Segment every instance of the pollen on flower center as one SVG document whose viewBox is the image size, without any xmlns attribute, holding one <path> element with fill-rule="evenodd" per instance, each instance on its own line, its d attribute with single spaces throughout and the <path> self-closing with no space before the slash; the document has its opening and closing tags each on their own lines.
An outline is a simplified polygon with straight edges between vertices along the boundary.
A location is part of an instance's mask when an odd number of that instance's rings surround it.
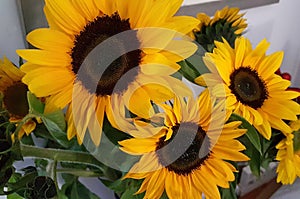
<svg viewBox="0 0 300 199">
<path fill-rule="evenodd" d="M 88 57 L 89 53 L 105 40 L 115 35 L 124 31 L 131 30 L 129 19 L 125 20 L 121 19 L 117 12 L 110 16 L 106 15 L 95 18 L 95 20 L 87 24 L 83 30 L 77 35 L 71 52 L 72 64 L 72 71 L 76 74 L 80 71 L 79 79 L 88 90 L 95 92 L 97 96 L 111 95 L 114 92 L 122 92 L 127 89 L 128 85 L 135 79 L 139 71 L 139 67 L 136 67 L 140 64 L 141 58 L 141 50 L 138 49 L 131 51 L 127 49 L 125 44 L 129 42 L 135 43 L 139 46 L 140 42 L 136 35 L 132 36 L 129 41 L 128 38 L 121 38 L 113 39 L 111 45 L 115 47 L 113 49 L 117 46 L 119 57 L 111 63 L 108 67 L 99 65 L 90 64 L 81 69 L 83 63 Z M 99 60 L 104 56 L 100 55 L 96 57 L 91 58 Z M 126 78 L 122 78 L 122 77 L 127 72 Z M 111 49 L 107 49 L 107 53 L 109 54 Z M 99 80 L 99 72 L 102 74 Z M 114 88 L 118 82 L 118 88 Z M 91 63 L 98 63 L 95 60 Z M 123 82 L 119 82 L 121 77 Z"/>
<path fill-rule="evenodd" d="M 21 119 L 28 114 L 29 107 L 27 99 L 27 95 L 28 87 L 20 81 L 16 82 L 5 90 L 4 92 L 4 96 L 3 101 L 5 107 L 11 116 L 17 119 Z"/>
<path fill-rule="evenodd" d="M 234 71 L 230 76 L 230 80 L 231 80 L 229 88 L 231 89 L 231 91 L 236 97 L 240 102 L 251 107 L 255 109 L 260 108 L 268 97 L 268 92 L 264 82 L 259 76 L 256 71 L 255 71 L 248 67 L 240 67 L 240 68 Z"/>
<path fill-rule="evenodd" d="M 165 136 L 161 138 L 157 144 L 157 154 L 159 162 L 169 170 L 174 172 L 179 175 L 187 175 L 196 169 L 200 167 L 209 156 L 210 152 L 209 148 L 210 144 L 209 139 L 207 139 L 206 133 L 201 127 L 196 124 L 192 123 L 182 123 L 172 127 L 173 133 L 172 137 L 168 140 L 165 140 Z M 180 155 L 182 148 L 187 150 Z M 174 161 L 174 158 L 180 156 L 180 157 Z"/>
</svg>

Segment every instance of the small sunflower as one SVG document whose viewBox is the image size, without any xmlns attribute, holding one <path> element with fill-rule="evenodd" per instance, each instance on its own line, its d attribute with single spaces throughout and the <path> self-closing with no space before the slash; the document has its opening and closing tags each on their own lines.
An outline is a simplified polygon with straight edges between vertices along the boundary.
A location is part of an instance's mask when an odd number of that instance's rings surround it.
<svg viewBox="0 0 300 199">
<path fill-rule="evenodd" d="M 238 128 L 241 123 L 240 121 L 236 121 L 224 124 L 229 116 L 228 112 L 223 111 L 225 104 L 220 102 L 213 108 L 209 95 L 201 94 L 197 101 L 193 99 L 180 98 L 176 98 L 172 107 L 165 104 L 161 106 L 165 113 L 164 127 L 158 128 L 145 127 L 140 130 L 140 136 L 119 142 L 122 150 L 130 154 L 142 155 L 141 159 L 135 164 L 125 176 L 125 178 L 144 179 L 142 184 L 137 194 L 145 192 L 144 198 L 159 198 L 165 190 L 169 198 L 202 198 L 202 193 L 209 198 L 220 198 L 218 187 L 229 188 L 229 182 L 235 179 L 233 172 L 237 171 L 234 166 L 223 160 L 240 161 L 246 161 L 250 159 L 239 151 L 246 149 L 236 138 L 244 134 L 247 130 Z M 144 138 L 145 134 L 150 136 Z"/>
<path fill-rule="evenodd" d="M 178 80 L 169 76 L 181 67 L 175 63 L 194 53 L 196 49 L 195 45 L 188 41 L 178 40 L 178 32 L 185 34 L 193 29 L 198 25 L 198 21 L 192 17 L 180 16 L 173 16 L 180 7 L 182 0 L 167 1 L 163 0 L 159 1 L 147 0 L 142 1 L 136 0 L 63 0 L 46 0 L 44 9 L 50 28 L 36 29 L 26 37 L 30 43 L 40 49 L 28 50 L 17 50 L 18 54 L 29 62 L 23 64 L 22 69 L 26 74 L 23 80 L 37 97 L 51 96 L 48 101 L 60 109 L 70 104 L 68 112 L 69 126 L 74 128 L 68 128 L 68 137 L 71 138 L 77 134 L 79 140 L 83 140 L 86 127 L 90 129 L 90 135 L 95 144 L 99 144 L 101 136 L 104 114 L 114 126 L 118 128 L 116 115 L 114 111 L 125 106 L 133 113 L 142 117 L 148 117 L 152 114 L 151 101 L 162 101 L 171 97 L 177 92 L 185 93 L 186 87 Z M 121 56 L 109 63 L 106 68 L 105 62 L 113 57 L 114 53 L 120 53 Z M 125 32 L 131 32 L 130 37 L 116 37 Z M 108 46 L 105 50 L 98 48 L 99 44 Z M 135 49 L 128 49 L 134 45 Z M 152 30 L 144 30 L 148 27 Z"/>
<path fill-rule="evenodd" d="M 246 20 L 247 19 L 243 18 L 244 14 L 240 14 L 238 8 L 233 8 L 225 7 L 221 10 L 218 10 L 212 18 L 204 13 L 200 13 L 196 16 L 200 22 L 199 26 L 194 32 L 194 36 L 196 37 L 196 41 L 208 51 L 211 53 L 214 47 L 214 40 L 221 41 L 224 37 L 231 45 L 233 47 L 236 38 L 242 35 L 247 26 Z"/>
<path fill-rule="evenodd" d="M 207 53 L 204 58 L 205 63 L 212 73 L 205 74 L 195 79 L 195 82 L 203 86 L 206 80 L 207 86 L 215 87 L 213 93 L 221 98 L 226 97 L 227 108 L 232 110 L 243 117 L 257 129 L 266 139 L 270 139 L 271 135 L 271 127 L 279 130 L 283 132 L 291 132 L 290 127 L 282 120 L 298 120 L 296 115 L 300 114 L 300 106 L 292 100 L 299 96 L 299 92 L 289 91 L 285 90 L 291 85 L 290 81 L 284 80 L 274 72 L 280 67 L 283 57 L 283 52 L 277 52 L 270 55 L 266 55 L 266 51 L 270 44 L 265 40 L 261 41 L 255 49 L 252 49 L 249 39 L 242 37 L 236 39 L 234 50 L 225 39 L 223 42 L 215 42 L 216 47 L 212 53 Z M 226 96 L 222 95 L 219 91 L 225 89 Z"/>
<path fill-rule="evenodd" d="M 277 182 L 281 182 L 283 184 L 293 184 L 297 177 L 300 177 L 300 124 L 300 120 L 291 123 L 290 127 L 291 126 L 293 133 L 290 133 L 286 134 L 286 138 L 281 141 L 276 147 L 278 150 L 276 158 L 279 162 L 279 164 L 277 170 L 278 175 L 277 178 Z"/>
<path fill-rule="evenodd" d="M 20 81 L 25 74 L 5 57 L 0 62 L 0 91 L 3 95 L 3 104 L 4 108 L 8 111 L 9 115 L 9 121 L 15 123 L 21 122 L 22 118 L 27 115 L 29 110 L 29 107 L 27 99 L 27 93 L 28 89 L 26 85 Z M 24 134 L 28 135 L 36 128 L 36 123 L 32 120 L 28 120 L 22 127 L 18 134 L 19 140 Z"/>
</svg>

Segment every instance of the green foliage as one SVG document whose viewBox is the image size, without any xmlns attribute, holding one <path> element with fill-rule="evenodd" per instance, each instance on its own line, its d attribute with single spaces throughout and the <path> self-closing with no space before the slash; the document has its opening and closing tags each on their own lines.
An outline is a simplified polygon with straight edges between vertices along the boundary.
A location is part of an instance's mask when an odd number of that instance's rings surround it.
<svg viewBox="0 0 300 199">
<path fill-rule="evenodd" d="M 37 171 L 35 167 L 30 166 L 22 169 L 24 171 L 24 175 L 22 175 L 19 173 L 14 173 L 11 177 L 9 181 L 6 185 L 6 186 L 8 190 L 4 192 L 8 195 L 14 193 L 18 193 L 20 196 L 25 197 L 26 190 L 28 189 L 27 185 L 33 181 L 38 175 Z"/>
<path fill-rule="evenodd" d="M 294 151 L 300 151 L 300 130 L 293 132 L 294 136 L 294 140 L 293 138 L 294 142 L 293 143 Z"/>
<path fill-rule="evenodd" d="M 198 46 L 198 50 L 190 57 L 178 63 L 181 67 L 179 71 L 186 79 L 193 83 L 195 78 L 200 76 L 201 74 L 208 73 L 209 71 L 202 59 L 206 52 L 201 46 Z"/>
<path fill-rule="evenodd" d="M 242 117 L 236 114 L 232 114 L 230 117 L 229 121 L 240 121 L 243 123 L 240 126 L 240 128 L 245 129 L 247 129 L 247 131 L 245 135 L 250 142 L 261 155 L 262 153 L 261 141 L 261 137 L 260 135 L 252 125 L 246 120 Z"/>
<path fill-rule="evenodd" d="M 115 181 L 111 181 L 103 179 L 101 179 L 102 183 L 112 190 L 119 196 L 120 196 L 120 199 L 142 199 L 144 195 L 145 194 L 135 194 L 139 189 L 143 181 L 144 180 L 126 179 L 122 180 L 122 178 L 119 179 Z"/>
<path fill-rule="evenodd" d="M 236 38 L 242 35 L 238 34 L 234 34 L 237 29 L 237 27 L 232 27 L 232 22 L 228 22 L 225 20 L 221 19 L 210 26 L 203 26 L 201 30 L 197 32 L 195 32 L 196 41 L 208 52 L 213 52 L 213 50 L 215 46 L 214 42 L 217 41 L 222 41 L 223 37 L 230 44 L 233 49 L 234 47 L 234 43 Z"/>
<path fill-rule="evenodd" d="M 236 188 L 237 183 L 236 180 L 234 181 L 229 183 L 229 186 L 231 187 L 227 188 L 219 188 L 220 194 L 222 199 L 237 199 Z"/>
<path fill-rule="evenodd" d="M 10 136 L 15 127 L 6 121 L 9 119 L 4 115 L 0 115 L 0 120 L 2 125 L 0 127 L 0 195 L 5 195 L 4 189 L 12 176 L 13 176 L 15 169 L 13 165 L 14 161 L 18 160 L 22 160 L 22 157 L 20 153 L 19 145 L 17 142 L 13 143 L 12 144 L 11 136 Z"/>
<path fill-rule="evenodd" d="M 62 199 L 70 199 L 68 198 L 75 199 L 81 199 L 85 198 L 92 199 L 101 199 L 93 193 L 88 189 L 81 183 L 79 181 L 77 176 L 75 176 L 67 174 L 63 174 L 62 176 L 66 183 L 64 184 L 58 194 L 59 198 Z"/>
<path fill-rule="evenodd" d="M 249 158 L 251 158 L 249 161 L 249 165 L 251 170 L 254 175 L 259 176 L 260 174 L 261 162 L 263 158 L 262 155 L 262 148 L 261 141 L 262 137 L 250 123 L 242 117 L 238 115 L 234 114 L 232 114 L 229 120 L 230 121 L 241 121 L 242 123 L 239 128 L 246 129 L 248 129 L 247 130 L 246 134 L 240 137 L 239 140 L 245 145 L 246 149 L 244 152 Z"/>
<path fill-rule="evenodd" d="M 44 199 L 49 199 L 54 197 L 58 194 L 57 193 L 56 187 L 54 182 L 51 178 L 44 176 L 38 176 L 33 180 L 35 181 L 30 182 L 27 184 L 27 188 L 25 192 L 25 198 L 32 199 L 37 199 L 35 198 Z"/>
<path fill-rule="evenodd" d="M 65 148 L 71 147 L 70 146 L 70 142 L 67 138 L 66 133 L 66 124 L 63 112 L 60 110 L 55 111 L 55 112 L 44 114 L 44 110 L 45 106 L 39 99 L 35 97 L 32 93 L 28 92 L 27 95 L 28 102 L 29 106 L 29 112 L 32 116 L 33 117 L 41 118 L 42 121 L 44 126 L 46 127 L 47 131 L 41 131 L 43 132 L 37 131 L 38 136 L 39 135 L 57 142 L 59 144 Z M 37 129 L 41 130 L 42 128 Z"/>
</svg>

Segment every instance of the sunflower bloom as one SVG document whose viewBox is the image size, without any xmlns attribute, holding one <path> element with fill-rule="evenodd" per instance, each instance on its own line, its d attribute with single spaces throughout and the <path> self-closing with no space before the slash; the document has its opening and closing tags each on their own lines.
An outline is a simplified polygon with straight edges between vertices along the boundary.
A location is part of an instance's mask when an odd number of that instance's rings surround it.
<svg viewBox="0 0 300 199">
<path fill-rule="evenodd" d="M 212 18 L 204 13 L 198 13 L 197 18 L 200 23 L 196 30 L 194 32 L 194 36 L 196 37 L 196 41 L 208 51 L 211 52 L 215 46 L 214 43 L 215 40 L 220 41 L 224 38 L 230 43 L 232 47 L 236 38 L 242 35 L 242 34 L 247 27 L 246 19 L 242 17 L 245 15 L 238 12 L 241 11 L 237 8 L 230 8 L 226 6 L 222 9 L 215 12 L 215 14 Z"/>
<path fill-rule="evenodd" d="M 233 172 L 237 171 L 234 166 L 223 160 L 240 161 L 246 161 L 250 159 L 239 151 L 246 149 L 236 138 L 243 135 L 246 131 L 245 129 L 237 129 L 242 122 L 236 121 L 224 124 L 229 116 L 228 112 L 223 111 L 225 104 L 221 102 L 213 108 L 209 95 L 202 94 L 197 101 L 190 98 L 186 100 L 182 98 L 176 98 L 172 107 L 166 104 L 162 105 L 165 115 L 164 125 L 160 129 L 148 127 L 140 129 L 140 136 L 119 142 L 122 150 L 130 154 L 142 155 L 141 159 L 135 164 L 125 176 L 125 178 L 144 179 L 142 184 L 137 194 L 145 192 L 144 198 L 159 198 L 165 190 L 169 198 L 202 198 L 202 193 L 208 198 L 220 198 L 218 187 L 229 188 L 229 182 L 235 179 Z"/>
<path fill-rule="evenodd" d="M 192 17 L 178 16 L 173 16 L 181 5 L 182 0 L 168 1 L 159 1 L 147 0 L 143 1 L 133 0 L 126 1 L 120 0 L 46 0 L 44 10 L 50 27 L 35 30 L 27 36 L 27 40 L 38 49 L 32 50 L 17 50 L 19 55 L 28 61 L 21 68 L 26 74 L 23 80 L 37 97 L 50 96 L 49 102 L 59 108 L 63 108 L 69 105 L 68 116 L 69 126 L 67 134 L 69 139 L 77 135 L 82 142 L 88 127 L 92 141 L 99 146 L 102 130 L 103 120 L 105 114 L 114 127 L 118 128 L 117 122 L 119 113 L 113 112 L 121 110 L 124 105 L 133 113 L 142 117 L 150 117 L 153 112 L 150 101 L 159 102 L 174 96 L 177 92 L 186 94 L 184 85 L 178 80 L 169 76 L 181 67 L 175 63 L 195 53 L 196 46 L 190 42 L 181 40 L 179 42 L 177 32 L 185 34 L 190 31 L 198 25 L 198 21 Z M 129 37 L 117 37 L 125 32 L 130 32 Z M 120 54 L 106 64 L 116 54 Z M 153 28 L 147 31 L 143 28 Z M 177 85 L 170 89 L 170 85 Z M 106 46 L 105 50 L 100 48 Z"/>
<path fill-rule="evenodd" d="M 20 81 L 24 75 L 24 73 L 12 63 L 5 57 L 0 62 L 0 91 L 3 95 L 3 102 L 4 108 L 8 111 L 9 115 L 9 121 L 15 123 L 22 121 L 23 117 L 27 115 L 29 110 L 29 107 L 27 99 L 27 93 L 28 89 L 26 85 Z M 25 133 L 28 135 L 35 129 L 36 125 L 34 121 L 30 119 L 24 124 L 18 133 L 18 138 L 21 139 Z"/>
<path fill-rule="evenodd" d="M 277 168 L 277 182 L 281 182 L 283 184 L 293 184 L 297 177 L 300 177 L 300 124 L 300 120 L 296 120 L 298 121 L 291 122 L 290 126 L 291 126 L 293 133 L 286 134 L 286 138 L 281 141 L 276 147 L 278 150 L 277 157 L 276 155 L 276 160 L 280 162 Z"/>
<path fill-rule="evenodd" d="M 266 139 L 270 139 L 271 135 L 271 127 L 286 133 L 291 132 L 290 127 L 282 120 L 297 120 L 297 115 L 300 114 L 300 106 L 292 100 L 299 96 L 299 92 L 289 91 L 285 90 L 291 85 L 290 81 L 284 80 L 274 72 L 280 67 L 283 57 L 283 52 L 277 52 L 270 55 L 266 55 L 266 51 L 270 44 L 265 40 L 261 41 L 255 49 L 252 48 L 249 40 L 243 37 L 236 39 L 234 50 L 227 41 L 219 42 L 215 42 L 216 47 L 212 53 L 207 53 L 204 58 L 205 63 L 212 73 L 205 74 L 195 79 L 196 83 L 213 87 L 213 92 L 217 97 L 226 98 L 226 104 L 227 108 L 232 110 L 243 117 L 257 129 Z M 225 90 L 225 95 L 220 93 L 221 90 Z"/>
</svg>

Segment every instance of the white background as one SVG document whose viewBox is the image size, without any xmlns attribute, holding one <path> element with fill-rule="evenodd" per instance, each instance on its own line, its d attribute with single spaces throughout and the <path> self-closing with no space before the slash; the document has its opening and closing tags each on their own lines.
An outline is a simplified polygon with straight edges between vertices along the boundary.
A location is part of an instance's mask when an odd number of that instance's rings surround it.
<svg viewBox="0 0 300 199">
<path fill-rule="evenodd" d="M 300 4 L 300 0 L 280 0 L 280 3 L 262 7 L 245 10 L 249 26 L 246 36 L 252 41 L 253 45 L 255 45 L 264 38 L 271 42 L 271 46 L 268 53 L 284 50 L 285 55 L 282 67 L 282 71 L 289 72 L 292 76 L 292 81 L 295 86 L 300 86 L 300 41 L 299 37 L 300 29 L 300 11 L 299 13 Z M 16 0 L 0 0 L 0 11 L 1 15 L 0 20 L 0 57 L 6 56 L 14 62 L 18 63 L 18 57 L 15 52 L 15 49 L 24 48 L 24 38 L 18 13 L 17 12 Z M 108 199 L 112 198 L 111 193 L 100 187 L 94 186 L 92 190 L 100 194 L 104 199 Z M 296 189 L 292 187 L 288 187 L 288 191 L 285 191 L 284 198 L 293 198 L 292 193 L 296 193 Z M 275 198 L 281 198 L 280 194 L 279 192 Z M 299 179 L 297 184 L 293 187 L 299 186 Z M 199 3 L 199 0 L 194 0 L 194 2 Z M 89 181 L 89 185 L 94 183 Z"/>
</svg>

